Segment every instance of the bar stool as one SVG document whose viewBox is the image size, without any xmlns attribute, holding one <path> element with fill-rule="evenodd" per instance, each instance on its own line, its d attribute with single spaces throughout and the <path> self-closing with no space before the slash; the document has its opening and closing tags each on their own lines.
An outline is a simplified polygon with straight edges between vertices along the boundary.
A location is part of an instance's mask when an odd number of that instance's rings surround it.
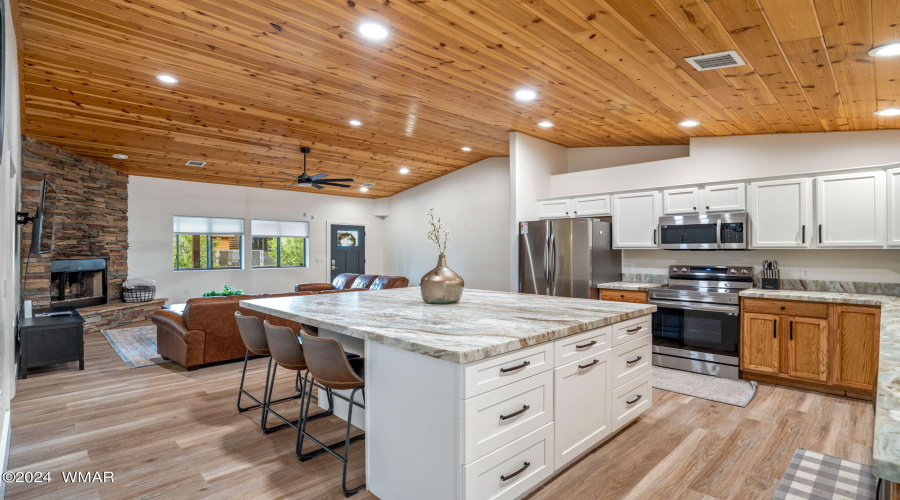
<svg viewBox="0 0 900 500">
<path fill-rule="evenodd" d="M 282 417 L 269 409 L 269 405 L 290 400 L 301 398 L 301 406 L 303 393 L 300 389 L 299 373 L 294 387 L 299 394 L 277 400 L 271 402 L 271 396 L 275 378 L 275 370 L 273 369 L 271 353 L 263 327 L 259 319 L 254 316 L 244 316 L 236 310 L 235 317 L 241 338 L 247 350 L 245 355 L 237 403 L 239 413 L 259 408 L 264 408 L 261 415 L 260 426 L 264 433 L 270 433 L 290 425 L 282 424 L 272 427 L 267 426 L 268 416 L 270 412 Z M 269 357 L 264 388 L 263 400 L 261 401 L 244 389 L 244 384 L 250 354 Z M 242 396 L 246 396 L 257 404 L 249 406 L 241 406 Z M 296 424 L 291 426 L 296 428 Z"/>
<path fill-rule="evenodd" d="M 273 370 L 273 381 L 275 371 L 279 365 L 285 369 L 296 371 L 299 382 L 299 391 L 301 395 L 301 409 L 303 402 L 302 396 L 309 390 L 311 394 L 312 385 L 306 381 L 308 373 L 307 365 L 299 338 L 291 328 L 284 326 L 277 326 L 265 321 L 264 326 L 264 332 L 272 357 L 276 364 Z M 333 396 L 330 390 L 326 390 L 326 395 L 329 405 L 325 412 L 309 417 L 310 420 L 333 414 Z M 283 421 L 287 425 L 299 431 L 299 420 L 290 421 L 270 408 L 268 411 Z M 304 377 L 300 378 L 300 371 L 307 371 Z M 271 392 L 272 388 L 270 384 L 268 399 L 272 397 Z"/>
<path fill-rule="evenodd" d="M 296 449 L 298 458 L 301 462 L 308 460 L 321 453 L 327 451 L 343 462 L 342 487 L 345 497 L 349 497 L 365 487 L 365 483 L 353 489 L 347 489 L 347 473 L 350 442 L 364 438 L 364 434 L 350 438 L 353 406 L 357 405 L 364 409 L 365 406 L 354 401 L 357 392 L 362 391 L 363 402 L 365 401 L 364 358 L 347 358 L 340 342 L 334 339 L 315 337 L 309 335 L 301 329 L 300 336 L 308 367 L 308 374 L 312 377 L 310 381 L 332 390 L 352 390 L 349 398 L 346 433 L 344 441 L 344 456 L 340 455 L 331 449 L 340 445 L 340 441 L 328 446 L 306 432 L 306 427 L 311 397 L 310 390 L 302 406 L 301 421 Z M 318 445 L 321 449 L 305 454 L 301 452 L 304 438 L 308 438 Z"/>
</svg>

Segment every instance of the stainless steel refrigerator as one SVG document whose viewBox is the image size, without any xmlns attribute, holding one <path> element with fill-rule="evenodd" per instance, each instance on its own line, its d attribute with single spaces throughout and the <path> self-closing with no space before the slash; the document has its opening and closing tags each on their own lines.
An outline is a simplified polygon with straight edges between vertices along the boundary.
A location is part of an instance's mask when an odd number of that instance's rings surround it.
<svg viewBox="0 0 900 500">
<path fill-rule="evenodd" d="M 589 298 L 591 288 L 600 283 L 621 281 L 622 251 L 612 249 L 611 223 L 609 218 L 574 218 L 519 222 L 519 292 L 544 295 L 581 298 Z"/>
</svg>

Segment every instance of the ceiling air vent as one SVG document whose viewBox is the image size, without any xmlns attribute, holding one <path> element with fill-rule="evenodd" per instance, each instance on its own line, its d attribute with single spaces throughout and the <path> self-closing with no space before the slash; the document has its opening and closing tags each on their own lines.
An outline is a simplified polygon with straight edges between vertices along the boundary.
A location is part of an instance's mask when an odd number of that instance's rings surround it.
<svg viewBox="0 0 900 500">
<path fill-rule="evenodd" d="M 195 160 L 191 160 L 186 162 L 187 167 L 188 166 L 197 167 L 203 167 L 208 162 L 204 162 Z"/>
<path fill-rule="evenodd" d="M 365 183 L 361 184 L 361 187 L 365 187 L 367 188 L 372 187 L 376 184 L 375 183 L 367 182 L 369 183 Z"/>
<path fill-rule="evenodd" d="M 684 59 L 699 71 L 704 71 L 708 70 L 725 68 L 745 65 L 745 63 L 735 51 L 726 51 L 724 52 L 702 55 Z"/>
</svg>

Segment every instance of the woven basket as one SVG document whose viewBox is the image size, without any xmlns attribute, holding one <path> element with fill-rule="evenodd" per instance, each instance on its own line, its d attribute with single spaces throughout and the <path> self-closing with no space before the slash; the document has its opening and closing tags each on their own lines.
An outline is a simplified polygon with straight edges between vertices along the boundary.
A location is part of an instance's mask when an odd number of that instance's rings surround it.
<svg viewBox="0 0 900 500">
<path fill-rule="evenodd" d="M 156 290 L 156 286 L 136 286 L 138 287 L 127 288 L 123 288 L 123 298 L 125 302 L 145 302 L 153 300 L 155 296 Z"/>
</svg>

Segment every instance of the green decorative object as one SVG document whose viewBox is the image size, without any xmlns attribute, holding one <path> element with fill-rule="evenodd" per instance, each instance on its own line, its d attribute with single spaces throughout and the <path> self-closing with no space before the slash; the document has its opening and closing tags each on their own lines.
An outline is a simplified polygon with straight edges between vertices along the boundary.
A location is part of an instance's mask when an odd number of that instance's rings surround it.
<svg viewBox="0 0 900 500">
<path fill-rule="evenodd" d="M 202 294 L 203 297 L 231 296 L 241 295 L 243 294 L 242 290 L 235 289 L 225 284 L 222 291 L 218 291 L 212 290 L 208 292 Z"/>
</svg>

